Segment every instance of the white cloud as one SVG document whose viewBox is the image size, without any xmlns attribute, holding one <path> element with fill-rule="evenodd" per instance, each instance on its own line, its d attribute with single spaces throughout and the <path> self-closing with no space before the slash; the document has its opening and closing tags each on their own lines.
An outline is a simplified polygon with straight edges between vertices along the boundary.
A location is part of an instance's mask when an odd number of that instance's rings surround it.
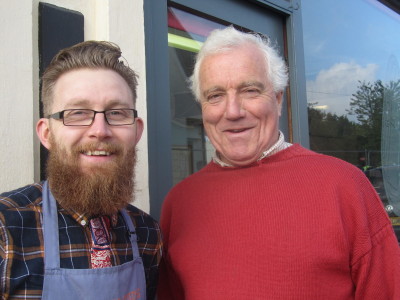
<svg viewBox="0 0 400 300">
<path fill-rule="evenodd" d="M 307 101 L 313 103 L 318 102 L 318 106 L 322 107 L 326 107 L 326 111 L 340 115 L 348 114 L 346 112 L 349 106 L 351 95 L 356 92 L 359 85 L 359 81 L 374 82 L 375 80 L 378 67 L 376 64 L 369 64 L 364 67 L 359 65 L 354 62 L 348 63 L 338 63 L 334 65 L 329 69 L 320 71 L 314 81 L 307 81 Z"/>
</svg>

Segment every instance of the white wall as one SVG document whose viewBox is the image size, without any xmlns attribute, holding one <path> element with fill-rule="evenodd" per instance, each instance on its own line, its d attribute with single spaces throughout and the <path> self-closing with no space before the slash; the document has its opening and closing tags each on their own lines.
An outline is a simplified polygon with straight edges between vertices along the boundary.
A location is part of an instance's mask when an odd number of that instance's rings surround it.
<svg viewBox="0 0 400 300">
<path fill-rule="evenodd" d="M 35 131 L 35 125 L 39 117 L 38 108 L 39 94 L 38 61 L 38 0 L 20 0 L 16 1 L 0 1 L 0 40 L 2 44 L 0 48 L 0 96 L 2 115 L 0 119 L 0 136 L 1 140 L 0 155 L 0 192 L 10 190 L 39 180 L 39 146 Z M 85 40 L 106 40 L 114 42 L 120 46 L 124 56 L 131 66 L 139 75 L 137 109 L 140 116 L 147 125 L 145 66 L 143 0 L 49 0 L 45 2 L 81 12 L 84 16 L 85 21 Z M 147 127 L 138 146 L 138 164 L 136 170 L 137 188 L 135 205 L 148 212 L 149 208 L 147 137 Z"/>
<path fill-rule="evenodd" d="M 34 159 L 34 153 L 36 146 L 36 140 L 34 134 L 34 124 L 37 119 L 38 112 L 38 94 L 37 79 L 35 75 L 38 71 L 37 49 L 37 33 L 32 29 L 33 23 L 32 7 L 34 5 L 31 0 L 22 0 L 20 1 L 0 1 L 0 39 L 1 43 L 0 52 L 0 100 L 1 106 L 0 129 L 0 138 L 2 146 L 0 148 L 0 190 L 4 191 L 13 188 L 32 182 L 35 176 Z"/>
</svg>

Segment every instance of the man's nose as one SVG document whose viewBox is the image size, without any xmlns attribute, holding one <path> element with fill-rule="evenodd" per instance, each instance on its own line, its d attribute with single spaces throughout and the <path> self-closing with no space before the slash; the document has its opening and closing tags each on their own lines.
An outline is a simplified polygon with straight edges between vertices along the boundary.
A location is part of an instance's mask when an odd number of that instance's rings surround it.
<svg viewBox="0 0 400 300">
<path fill-rule="evenodd" d="M 89 135 L 92 137 L 100 138 L 101 139 L 106 138 L 112 135 L 112 132 L 110 126 L 107 122 L 106 118 L 105 113 L 96 113 L 92 124 L 89 128 Z"/>
<path fill-rule="evenodd" d="M 227 98 L 225 113 L 225 117 L 228 119 L 237 119 L 243 117 L 245 112 L 243 108 L 243 100 L 240 96 L 235 93 L 228 93 Z"/>
</svg>

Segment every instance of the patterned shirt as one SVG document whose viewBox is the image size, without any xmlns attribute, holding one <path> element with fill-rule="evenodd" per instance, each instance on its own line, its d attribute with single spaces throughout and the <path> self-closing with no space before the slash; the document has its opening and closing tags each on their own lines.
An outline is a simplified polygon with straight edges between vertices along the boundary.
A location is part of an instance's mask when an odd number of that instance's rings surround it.
<svg viewBox="0 0 400 300">
<path fill-rule="evenodd" d="M 42 183 L 27 186 L 0 195 L 0 299 L 40 299 L 42 294 L 44 267 L 43 257 L 44 253 L 44 247 L 42 221 Z M 68 211 L 58 204 L 58 216 L 60 247 L 60 268 L 87 269 L 91 267 L 91 235 L 89 227 L 89 220 L 84 216 Z M 127 209 L 136 228 L 139 252 L 142 258 L 145 272 L 147 291 L 147 299 L 154 299 L 158 280 L 158 268 L 162 253 L 162 244 L 161 233 L 158 223 L 147 214 L 130 204 Z M 119 213 L 111 229 L 111 261 L 113 266 L 122 264 L 133 259 L 128 227 L 126 226 L 122 215 Z"/>
</svg>

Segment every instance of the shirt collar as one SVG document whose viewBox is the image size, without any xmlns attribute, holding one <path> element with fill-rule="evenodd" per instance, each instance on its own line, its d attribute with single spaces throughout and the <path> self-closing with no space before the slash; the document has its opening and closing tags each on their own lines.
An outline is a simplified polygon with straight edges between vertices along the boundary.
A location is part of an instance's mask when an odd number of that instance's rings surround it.
<svg viewBox="0 0 400 300">
<path fill-rule="evenodd" d="M 259 159 L 256 160 L 259 161 L 263 159 L 268 156 L 270 156 L 278 152 L 287 148 L 293 144 L 285 142 L 284 135 L 280 130 L 279 132 L 279 136 L 277 142 L 268 149 L 262 153 L 262 154 Z M 223 162 L 219 157 L 218 153 L 216 152 L 213 158 L 213 161 L 222 167 L 234 167 L 233 165 Z"/>
<path fill-rule="evenodd" d="M 83 226 L 89 225 L 90 218 L 86 215 L 84 214 L 80 214 L 73 210 L 74 209 L 69 209 L 62 206 L 62 204 L 57 201 L 59 207 L 72 217 L 76 222 Z M 109 216 L 111 221 L 111 226 L 114 227 L 117 225 L 118 218 L 118 214 L 114 214 Z"/>
</svg>

